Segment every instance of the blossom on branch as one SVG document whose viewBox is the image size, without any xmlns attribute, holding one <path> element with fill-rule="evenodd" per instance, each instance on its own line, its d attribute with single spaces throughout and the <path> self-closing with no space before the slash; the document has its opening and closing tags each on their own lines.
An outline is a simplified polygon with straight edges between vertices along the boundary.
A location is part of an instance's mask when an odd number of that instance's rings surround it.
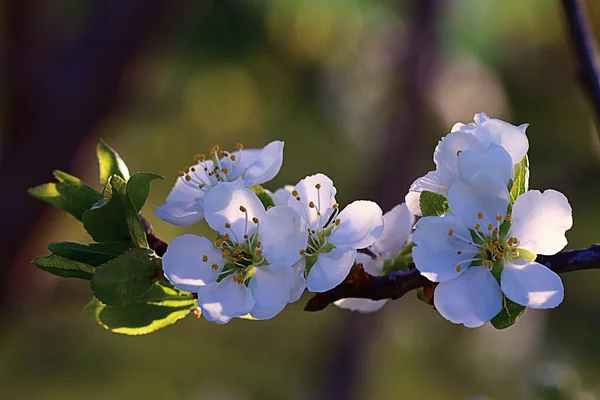
<svg viewBox="0 0 600 400">
<path fill-rule="evenodd" d="M 324 292 L 338 285 L 346 278 L 356 259 L 356 250 L 370 246 L 381 236 L 384 226 L 384 221 L 381 208 L 375 202 L 362 200 L 351 203 L 341 212 L 335 198 L 336 190 L 331 179 L 322 174 L 316 174 L 303 179 L 295 186 L 288 201 L 288 205 L 296 211 L 306 223 L 308 235 L 308 242 L 306 248 L 302 253 L 306 261 L 306 288 L 312 292 Z"/>
<path fill-rule="evenodd" d="M 356 263 L 361 264 L 367 273 L 374 276 L 380 276 L 384 274 L 383 268 L 385 263 L 393 260 L 403 249 L 409 242 L 415 219 L 414 215 L 409 210 L 405 203 L 396 206 L 384 215 L 385 226 L 382 234 L 372 245 L 367 248 L 374 256 L 374 258 L 364 253 L 358 253 L 356 257 Z M 388 300 L 374 300 L 354 298 L 344 298 L 333 303 L 341 308 L 365 313 L 379 310 Z"/>
<path fill-rule="evenodd" d="M 202 221 L 205 216 L 204 202 L 207 195 L 212 189 L 225 182 L 233 182 L 242 177 L 245 186 L 250 187 L 268 182 L 276 176 L 282 166 L 284 142 L 280 141 L 274 141 L 261 149 L 244 149 L 239 143 L 235 152 L 222 151 L 218 146 L 213 147 L 209 155 L 199 154 L 195 156 L 196 164 L 179 173 L 179 177 L 166 200 L 166 204 L 159 206 L 155 212 L 158 217 L 169 223 L 180 226 L 187 226 Z"/>
<path fill-rule="evenodd" d="M 439 283 L 434 292 L 434 305 L 443 317 L 455 323 L 461 323 L 468 327 L 478 327 L 491 320 L 501 311 L 503 304 L 503 294 L 509 299 L 523 306 L 543 309 L 556 307 L 562 302 L 564 289 L 560 277 L 545 266 L 534 261 L 537 254 L 552 255 L 564 248 L 567 243 L 565 232 L 572 227 L 571 207 L 563 194 L 553 190 L 527 192 L 516 199 L 510 212 L 510 196 L 505 183 L 496 175 L 485 171 L 477 173 L 470 178 L 457 180 L 449 189 L 448 202 L 451 212 L 439 217 L 425 217 L 417 223 L 413 240 L 416 245 L 413 249 L 413 256 L 416 267 L 426 278 Z"/>
<path fill-rule="evenodd" d="M 505 184 L 512 178 L 513 166 L 519 163 L 527 153 L 529 145 L 525 132 L 527 124 L 515 126 L 501 120 L 490 118 L 483 113 L 474 115 L 475 123 L 464 124 L 460 123 L 455 124 L 450 134 L 440 140 L 435 150 L 433 158 L 437 169 L 414 181 L 405 200 L 411 212 L 417 215 L 421 215 L 419 204 L 420 193 L 426 190 L 441 194 L 447 197 L 451 185 L 458 179 L 468 179 L 476 172 L 487 171 L 498 175 Z"/>
<path fill-rule="evenodd" d="M 297 285 L 298 263 L 302 258 L 300 252 L 306 248 L 308 235 L 305 222 L 292 208 L 285 206 L 275 206 L 266 211 L 258 198 L 251 190 L 246 189 L 243 177 L 235 181 L 222 183 L 209 192 L 204 199 L 206 219 L 211 228 L 219 233 L 219 238 L 213 242 L 205 238 L 192 235 L 186 235 L 176 238 L 169 247 L 163 259 L 163 268 L 167 279 L 177 287 L 198 294 L 198 304 L 207 320 L 225 324 L 232 318 L 248 315 L 256 319 L 269 319 L 276 315 L 289 303 L 299 298 Z M 304 288 L 302 283 L 300 293 Z"/>
</svg>

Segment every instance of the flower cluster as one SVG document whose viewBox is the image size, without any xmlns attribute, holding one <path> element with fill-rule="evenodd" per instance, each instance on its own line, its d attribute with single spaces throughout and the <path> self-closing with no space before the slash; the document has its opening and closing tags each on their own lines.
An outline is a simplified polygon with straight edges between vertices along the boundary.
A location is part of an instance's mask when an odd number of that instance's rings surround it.
<svg viewBox="0 0 600 400">
<path fill-rule="evenodd" d="M 358 200 L 342 208 L 336 201 L 337 190 L 329 177 L 319 173 L 272 192 L 259 186 L 275 178 L 282 165 L 284 144 L 278 140 L 261 149 L 245 151 L 240 144 L 231 154 L 215 146 L 207 157 L 201 154 L 195 157 L 196 163 L 183 171 L 165 203 L 155 211 L 160 218 L 175 225 L 189 225 L 205 220 L 216 233 L 213 239 L 187 234 L 173 240 L 163 258 L 163 268 L 166 278 L 177 287 L 197 294 L 199 308 L 207 320 L 223 324 L 237 317 L 267 319 L 277 315 L 289 303 L 297 301 L 305 289 L 311 292 L 325 292 L 341 284 L 354 266 L 376 276 L 411 267 L 411 261 L 423 276 L 436 283 L 433 301 L 441 315 L 452 322 L 475 328 L 491 321 L 505 311 L 556 307 L 563 299 L 563 285 L 557 274 L 535 260 L 538 254 L 553 255 L 567 244 L 565 233 L 572 225 L 571 208 L 565 196 L 554 190 L 528 191 L 527 125 L 516 126 L 478 113 L 471 124 L 455 124 L 449 134 L 440 140 L 434 152 L 435 169 L 413 183 L 404 202 L 383 215 L 381 208 L 372 201 Z M 361 312 L 371 312 L 380 309 L 388 300 L 347 298 L 334 302 L 338 307 Z M 422 216 L 415 225 L 415 215 Z"/>
<path fill-rule="evenodd" d="M 517 127 L 479 113 L 474 124 L 457 124 L 448 135 L 439 142 L 434 154 L 436 170 L 415 181 L 406 197 L 407 205 L 414 212 L 425 216 L 417 222 L 414 237 L 413 257 L 416 268 L 431 281 L 439 282 L 434 293 L 434 305 L 442 316 L 455 323 L 461 323 L 468 327 L 478 327 L 491 320 L 502 311 L 507 299 L 521 306 L 535 308 L 554 308 L 563 300 L 563 285 L 558 275 L 543 265 L 535 262 L 536 254 L 551 255 L 563 249 L 567 243 L 565 232 L 572 227 L 571 208 L 565 196 L 555 190 L 527 191 L 528 170 L 526 157 L 528 142 L 525 132 L 527 125 Z M 425 192 L 435 192 L 448 202 L 441 215 L 427 215 L 423 198 Z"/>
<path fill-rule="evenodd" d="M 214 147 L 208 158 L 203 155 L 196 155 L 197 164 L 185 169 L 167 199 L 167 203 L 156 210 L 156 214 L 164 220 L 177 225 L 190 225 L 204 219 L 217 234 L 214 240 L 189 234 L 174 238 L 163 258 L 164 274 L 171 283 L 180 289 L 197 293 L 199 306 L 206 319 L 225 324 L 232 318 L 246 316 L 256 319 L 268 319 L 279 313 L 286 305 L 299 299 L 305 288 L 313 292 L 327 291 L 343 281 L 355 263 L 358 250 L 372 245 L 384 232 L 384 218 L 378 205 L 370 201 L 356 201 L 341 210 L 335 199 L 336 190 L 331 179 L 322 174 L 308 176 L 293 187 L 287 186 L 272 194 L 257 186 L 272 179 L 282 166 L 283 142 L 272 142 L 261 150 L 243 150 L 241 144 L 232 154 Z M 266 195 L 272 203 L 266 207 L 256 192 Z"/>
</svg>

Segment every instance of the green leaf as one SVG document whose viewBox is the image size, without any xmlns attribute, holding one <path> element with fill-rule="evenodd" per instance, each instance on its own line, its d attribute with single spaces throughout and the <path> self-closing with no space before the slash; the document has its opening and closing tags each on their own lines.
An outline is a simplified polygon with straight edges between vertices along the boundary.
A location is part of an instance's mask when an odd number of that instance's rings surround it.
<svg viewBox="0 0 600 400">
<path fill-rule="evenodd" d="M 92 279 L 95 268 L 91 265 L 73 260 L 53 254 L 48 256 L 39 256 L 32 262 L 35 266 L 45 271 L 55 275 L 67 278 L 76 278 L 89 280 Z"/>
<path fill-rule="evenodd" d="M 111 176 L 116 175 L 120 176 L 126 182 L 129 178 L 129 172 L 125 163 L 116 151 L 109 146 L 104 141 L 100 141 L 97 146 L 97 157 L 99 162 L 100 178 L 100 182 L 102 186 L 106 185 Z"/>
<path fill-rule="evenodd" d="M 158 174 L 141 172 L 133 174 L 127 183 L 126 192 L 138 213 L 142 209 L 150 193 L 150 183 L 154 180 L 164 178 Z"/>
<path fill-rule="evenodd" d="M 423 217 L 430 216 L 439 216 L 449 211 L 448 203 L 446 198 L 442 195 L 434 192 L 428 191 L 422 191 L 420 195 L 420 206 Z"/>
<path fill-rule="evenodd" d="M 145 230 L 138 213 L 130 198 L 126 194 L 126 183 L 120 176 L 113 175 L 105 187 L 102 199 L 98 202 L 89 210 L 84 213 L 83 218 L 84 227 L 94 240 L 98 242 L 116 241 L 123 242 L 127 242 L 131 240 L 135 246 L 142 248 L 146 248 L 148 244 Z"/>
<path fill-rule="evenodd" d="M 529 166 L 528 157 L 529 156 L 525 155 L 521 162 L 515 166 L 514 173 L 514 181 L 512 187 L 510 191 L 511 205 L 519 196 L 528 191 L 529 177 Z"/>
<path fill-rule="evenodd" d="M 111 260 L 124 252 L 128 248 L 124 243 L 118 242 L 112 242 L 96 243 L 87 245 L 71 242 L 56 242 L 48 245 L 48 249 L 55 255 L 63 257 L 88 264 L 92 266 L 98 266 Z"/>
<path fill-rule="evenodd" d="M 104 328 L 116 333 L 131 335 L 138 335 L 147 334 L 175 323 L 197 307 L 197 303 L 190 293 L 178 290 L 165 282 L 157 282 L 139 303 L 123 306 L 107 306 L 95 298 L 85 307 L 84 312 L 91 316 Z"/>
<path fill-rule="evenodd" d="M 29 189 L 28 193 L 32 196 L 48 203 L 70 214 L 81 221 L 83 213 L 94 205 L 103 196 L 98 192 L 90 187 L 77 178 L 61 171 L 55 170 L 54 175 L 58 182 L 54 183 L 49 183 Z"/>
<path fill-rule="evenodd" d="M 103 242 L 114 241 L 125 242 L 130 239 L 129 230 L 126 219 L 126 213 L 125 202 L 123 201 L 125 184 L 121 177 L 114 175 L 106 185 L 102 195 L 102 199 L 92 206 L 92 208 L 84 213 L 82 218 L 84 227 L 93 239 L 98 242 Z"/>
<path fill-rule="evenodd" d="M 497 329 L 504 329 L 514 325 L 527 309 L 526 307 L 518 304 L 503 296 L 503 306 L 502 311 L 491 320 L 491 324 Z"/>
<path fill-rule="evenodd" d="M 257 196 L 263 205 L 265 209 L 276 206 L 273 200 L 269 194 L 262 186 L 258 185 L 249 188 L 257 195 Z"/>
<path fill-rule="evenodd" d="M 96 297 L 105 304 L 117 306 L 130 304 L 138 302 L 152 289 L 154 283 L 153 280 L 157 270 L 157 260 L 154 256 L 152 250 L 142 249 L 133 249 L 118 257 L 96 268 L 91 284 L 92 288 Z"/>
</svg>

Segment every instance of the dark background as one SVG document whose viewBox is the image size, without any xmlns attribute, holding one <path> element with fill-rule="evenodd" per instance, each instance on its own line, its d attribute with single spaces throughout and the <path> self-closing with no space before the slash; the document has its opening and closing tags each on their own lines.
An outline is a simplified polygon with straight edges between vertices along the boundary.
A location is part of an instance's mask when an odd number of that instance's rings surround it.
<svg viewBox="0 0 600 400">
<path fill-rule="evenodd" d="M 579 83 L 558 0 L 404 0 L 290 0 L 136 1 L 0 0 L 1 52 L 0 121 L 0 218 L 2 261 L 0 265 L 0 397 L 8 399 L 129 399 L 133 398 L 232 399 L 560 399 L 593 400 L 600 396 L 600 278 L 595 270 L 565 275 L 566 299 L 559 309 L 542 312 L 529 310 L 517 325 L 503 332 L 487 327 L 472 330 L 451 324 L 410 294 L 374 315 L 356 315 L 332 307 L 315 314 L 301 312 L 307 296 L 272 320 L 260 322 L 236 320 L 223 327 L 190 317 L 172 327 L 144 337 L 125 337 L 107 332 L 80 312 L 92 296 L 87 281 L 61 280 L 36 270 L 30 263 L 50 241 L 90 241 L 79 222 L 26 196 L 26 188 L 50 181 L 55 167 L 71 172 L 98 188 L 94 144 L 102 137 L 120 152 L 132 171 L 152 171 L 167 177 L 155 187 L 143 212 L 166 241 L 185 232 L 210 233 L 204 223 L 181 229 L 154 218 L 153 209 L 164 201 L 179 170 L 190 164 L 195 153 L 208 151 L 212 145 L 259 147 L 276 138 L 286 141 L 283 169 L 266 187 L 272 190 L 316 172 L 327 173 L 337 185 L 341 205 L 361 197 L 379 201 L 385 211 L 402 201 L 411 181 L 434 167 L 431 158 L 435 144 L 458 121 L 469 122 L 477 111 L 518 124 L 529 122 L 531 188 L 556 188 L 567 195 L 574 209 L 574 228 L 568 233 L 569 249 L 599 242 L 600 144 L 589 106 Z M 590 20 L 600 30 L 600 2 L 588 1 Z"/>
</svg>

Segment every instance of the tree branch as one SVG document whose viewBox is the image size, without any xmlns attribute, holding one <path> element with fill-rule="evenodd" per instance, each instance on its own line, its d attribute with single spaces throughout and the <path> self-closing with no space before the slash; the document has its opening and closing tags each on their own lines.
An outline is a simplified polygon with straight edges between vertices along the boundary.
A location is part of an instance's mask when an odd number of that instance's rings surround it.
<svg viewBox="0 0 600 400">
<path fill-rule="evenodd" d="M 374 300 L 389 299 L 398 299 L 413 289 L 433 287 L 435 283 L 430 281 L 421 275 L 412 263 L 409 271 L 394 272 L 388 276 L 376 277 L 362 272 L 363 277 L 357 276 L 351 276 L 337 287 L 326 292 L 317 294 L 310 299 L 305 307 L 304 311 L 318 311 L 322 310 L 335 301 L 345 298 L 361 298 Z M 553 271 L 560 274 L 574 271 L 592 269 L 600 269 L 600 244 L 594 244 L 587 248 L 574 250 L 566 250 L 550 256 L 539 255 L 535 261 L 541 263 Z"/>
<path fill-rule="evenodd" d="M 562 3 L 576 55 L 579 65 L 578 75 L 583 87 L 593 106 L 598 124 L 600 127 L 600 71 L 596 62 L 594 37 L 587 17 L 585 13 L 583 2 L 582 0 L 562 0 Z"/>
</svg>

